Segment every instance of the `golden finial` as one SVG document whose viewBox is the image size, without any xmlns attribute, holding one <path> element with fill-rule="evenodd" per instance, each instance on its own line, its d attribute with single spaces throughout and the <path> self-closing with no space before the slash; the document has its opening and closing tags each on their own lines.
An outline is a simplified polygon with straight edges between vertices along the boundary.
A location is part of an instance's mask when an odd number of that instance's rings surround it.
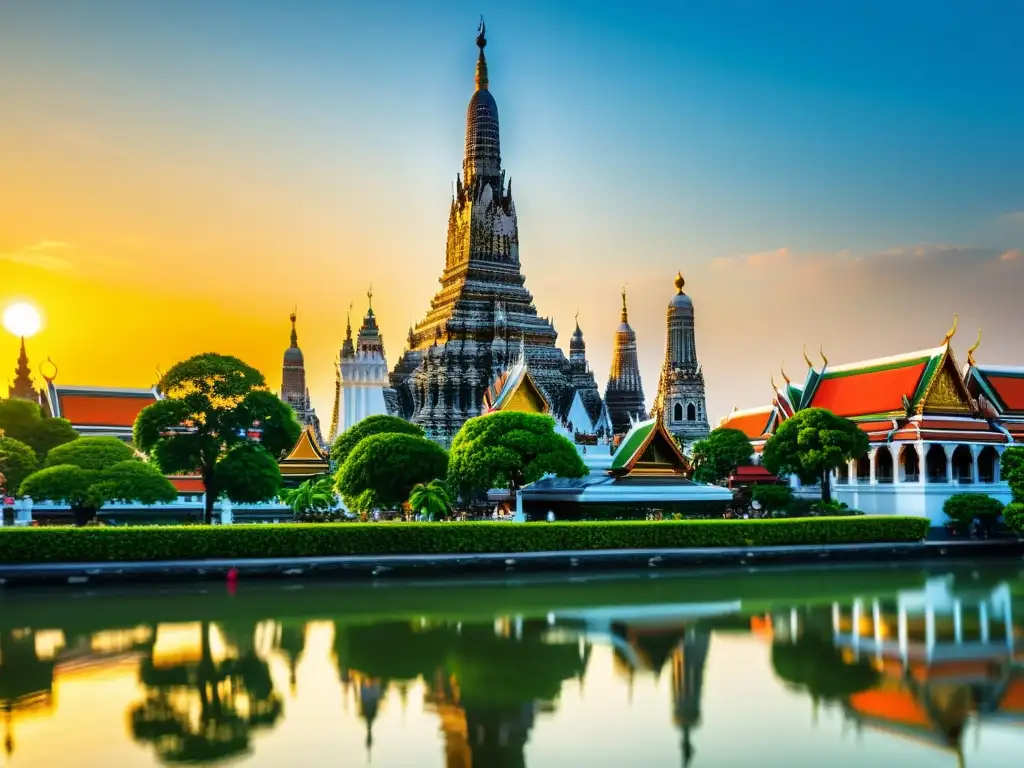
<svg viewBox="0 0 1024 768">
<path fill-rule="evenodd" d="M 819 354 L 823 361 L 826 368 L 828 365 L 828 360 L 823 351 L 823 341 L 819 347 Z"/>
<path fill-rule="evenodd" d="M 772 388 L 773 391 L 777 391 L 778 389 L 777 385 L 774 380 L 774 374 L 770 374 L 770 380 Z"/>
<path fill-rule="evenodd" d="M 791 384 L 791 381 L 784 371 L 784 361 L 780 366 L 780 372 L 783 378 L 787 385 Z"/>
<path fill-rule="evenodd" d="M 628 317 L 626 299 L 626 288 L 627 284 L 623 284 L 621 292 L 622 301 L 621 318 L 622 323 L 628 322 Z"/>
<path fill-rule="evenodd" d="M 970 347 L 967 353 L 967 359 L 968 365 L 972 367 L 976 366 L 976 362 L 974 358 L 974 353 L 980 345 L 981 341 L 981 331 L 979 327 L 976 343 Z"/>
<path fill-rule="evenodd" d="M 372 283 L 371 283 L 366 294 L 368 299 L 368 309 L 372 311 L 372 295 L 373 297 Z"/>
<path fill-rule="evenodd" d="M 813 368 L 813 364 L 808 356 L 806 348 L 806 344 L 804 344 L 802 349 L 803 357 L 808 367 L 809 368 Z"/>
<path fill-rule="evenodd" d="M 947 333 L 943 341 L 941 346 L 948 345 L 955 333 L 957 329 L 958 321 L 958 315 L 954 314 L 952 327 Z"/>
<path fill-rule="evenodd" d="M 44 364 L 48 363 L 52 368 L 52 374 L 49 375 L 42 370 L 42 364 L 39 369 L 39 372 L 43 377 L 47 384 L 51 384 L 57 378 L 58 369 L 56 365 L 49 356 L 47 358 Z"/>
<path fill-rule="evenodd" d="M 678 293 L 682 294 L 685 284 L 685 280 L 682 275 L 681 272 L 677 272 L 677 276 L 675 277 L 674 284 L 677 289 Z"/>
</svg>

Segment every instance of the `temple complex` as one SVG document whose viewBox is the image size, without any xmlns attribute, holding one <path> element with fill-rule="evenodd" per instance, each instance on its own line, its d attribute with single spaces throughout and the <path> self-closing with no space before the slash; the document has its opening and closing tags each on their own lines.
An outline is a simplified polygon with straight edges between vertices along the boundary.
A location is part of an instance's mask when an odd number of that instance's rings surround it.
<svg viewBox="0 0 1024 768">
<path fill-rule="evenodd" d="M 704 376 L 696 354 L 693 304 L 691 298 L 682 291 L 686 281 L 679 272 L 674 281 L 677 293 L 669 303 L 667 314 L 666 350 L 654 408 L 662 413 L 666 428 L 687 448 L 708 435 L 710 430 L 707 415 Z"/>
<path fill-rule="evenodd" d="M 610 373 L 605 392 L 605 402 L 614 434 L 622 435 L 629 431 L 636 421 L 645 419 L 647 415 L 644 405 L 644 397 L 637 355 L 636 335 L 628 322 L 628 315 L 625 287 L 622 291 L 622 304 L 620 322 L 615 335 Z"/>
<path fill-rule="evenodd" d="M 556 345 L 557 334 L 551 321 L 538 315 L 521 269 L 518 224 L 511 183 L 501 166 L 498 108 L 489 88 L 485 28 L 481 21 L 477 42 L 476 86 L 467 111 L 464 161 L 461 175 L 457 175 L 449 216 L 445 267 L 440 279 L 440 287 L 425 318 L 409 330 L 408 347 L 390 375 L 402 416 L 423 427 L 431 438 L 447 444 L 467 419 L 482 414 L 483 395 L 492 379 L 512 362 L 516 343 L 522 340 L 533 379 L 557 412 L 565 411 L 572 398 L 567 374 L 568 362 Z"/>
<path fill-rule="evenodd" d="M 833 475 L 835 498 L 865 513 L 914 515 L 928 517 L 934 525 L 943 525 L 946 519 L 941 507 L 947 497 L 957 493 L 983 493 L 1009 503 L 1010 490 L 1000 477 L 1000 458 L 1007 445 L 1024 440 L 1021 430 L 1024 400 L 1019 399 L 1024 370 L 977 366 L 973 357 L 977 344 L 968 351 L 968 365 L 961 371 L 949 345 L 956 329 L 956 321 L 938 347 L 833 367 L 824 356 L 818 369 L 804 353 L 808 368 L 803 384 L 796 384 L 782 371 L 783 385 L 775 385 L 771 407 L 733 412 L 719 426 L 743 430 L 759 453 L 780 423 L 805 408 L 822 408 L 854 421 L 868 435 L 870 450 Z"/>
<path fill-rule="evenodd" d="M 284 353 L 282 367 L 282 381 L 280 393 L 281 400 L 291 406 L 301 424 L 312 428 L 317 440 L 322 441 L 319 420 L 312 405 L 307 385 L 303 354 L 297 343 L 296 315 L 294 311 L 290 316 L 291 325 L 290 344 Z"/>
<path fill-rule="evenodd" d="M 332 441 L 340 434 L 368 416 L 395 413 L 397 409 L 397 399 L 394 390 L 390 388 L 383 338 L 380 332 L 372 306 L 372 289 L 367 292 L 368 308 L 355 340 L 353 341 L 351 322 L 347 322 L 346 335 L 339 358 L 336 385 L 336 401 L 330 437 Z"/>
</svg>

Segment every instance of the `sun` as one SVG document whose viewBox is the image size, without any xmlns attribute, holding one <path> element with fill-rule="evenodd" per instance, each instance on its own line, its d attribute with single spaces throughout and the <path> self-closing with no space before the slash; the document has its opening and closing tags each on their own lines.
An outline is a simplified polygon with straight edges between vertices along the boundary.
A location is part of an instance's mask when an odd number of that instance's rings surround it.
<svg viewBox="0 0 1024 768">
<path fill-rule="evenodd" d="M 19 337 L 31 337 L 40 330 L 42 323 L 40 314 L 36 307 L 26 302 L 20 302 L 9 305 L 3 312 L 2 323 L 5 329 L 12 334 Z"/>
</svg>

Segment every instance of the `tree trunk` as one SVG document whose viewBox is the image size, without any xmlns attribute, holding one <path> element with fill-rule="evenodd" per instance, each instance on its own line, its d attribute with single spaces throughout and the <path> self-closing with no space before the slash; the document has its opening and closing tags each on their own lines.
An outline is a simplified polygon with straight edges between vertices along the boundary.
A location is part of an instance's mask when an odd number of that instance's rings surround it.
<svg viewBox="0 0 1024 768">
<path fill-rule="evenodd" d="M 82 527 L 86 525 L 96 517 L 97 510 L 82 506 L 73 506 L 71 509 L 74 519 L 74 523 L 76 527 Z"/>
<path fill-rule="evenodd" d="M 821 482 L 821 498 L 823 503 L 828 504 L 832 503 L 832 496 L 830 482 L 830 470 L 827 469 L 822 471 Z"/>
<path fill-rule="evenodd" d="M 212 473 L 203 472 L 202 477 L 205 491 L 204 496 L 204 502 L 203 523 L 207 525 L 212 525 L 213 513 L 214 506 L 216 499 L 216 490 L 213 486 L 211 479 Z"/>
</svg>

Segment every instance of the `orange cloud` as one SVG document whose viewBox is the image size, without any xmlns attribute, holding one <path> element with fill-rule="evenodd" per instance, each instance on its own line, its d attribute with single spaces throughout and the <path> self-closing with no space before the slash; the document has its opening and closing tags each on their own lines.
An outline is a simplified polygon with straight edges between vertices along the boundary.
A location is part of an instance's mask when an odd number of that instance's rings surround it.
<svg viewBox="0 0 1024 768">
<path fill-rule="evenodd" d="M 1000 255 L 1000 261 L 1007 262 L 1020 261 L 1024 253 L 1021 249 L 1011 249 L 1004 252 Z"/>
<path fill-rule="evenodd" d="M 33 245 L 8 253 L 0 254 L 0 260 L 21 264 L 52 272 L 61 272 L 73 269 L 73 263 L 64 257 L 59 256 L 54 252 L 64 252 L 74 248 L 71 244 L 60 241 L 41 241 Z"/>
</svg>

